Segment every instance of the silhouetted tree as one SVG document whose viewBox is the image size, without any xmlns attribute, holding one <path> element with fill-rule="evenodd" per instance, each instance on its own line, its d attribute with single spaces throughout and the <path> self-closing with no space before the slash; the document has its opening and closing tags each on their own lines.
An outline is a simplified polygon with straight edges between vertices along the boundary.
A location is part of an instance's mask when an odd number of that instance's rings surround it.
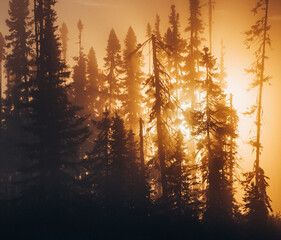
<svg viewBox="0 0 281 240">
<path fill-rule="evenodd" d="M 155 160 L 159 160 L 160 166 L 160 181 L 162 188 L 162 201 L 164 208 L 168 207 L 167 203 L 168 199 L 167 178 L 166 167 L 167 153 L 169 146 L 169 136 L 166 122 L 167 116 L 166 114 L 168 109 L 172 107 L 167 81 L 168 81 L 167 75 L 163 66 L 158 57 L 159 51 L 164 49 L 167 50 L 168 48 L 163 42 L 158 40 L 153 34 L 151 38 L 152 43 L 153 59 L 153 67 L 154 71 L 152 76 L 148 80 L 147 78 L 146 84 L 149 88 L 147 92 L 148 97 L 152 97 L 152 108 L 150 112 L 150 122 L 154 122 L 156 126 L 157 144 L 157 155 Z"/>
<path fill-rule="evenodd" d="M 152 32 L 152 28 L 150 23 L 148 23 L 147 26 L 146 31 L 146 35 L 147 39 L 151 38 Z M 149 75 L 151 75 L 151 61 L 152 63 L 151 59 L 151 55 L 149 54 L 148 59 L 149 57 Z M 149 53 L 150 53 L 151 49 L 151 43 L 149 43 L 149 51 L 148 49 Z"/>
<path fill-rule="evenodd" d="M 98 65 L 95 52 L 93 48 L 94 47 L 91 47 L 88 54 L 87 63 L 87 76 L 88 80 L 87 85 L 88 105 L 88 111 L 92 116 L 93 120 L 102 115 L 102 103 L 101 105 L 102 100 L 101 91 L 100 93 L 101 85 L 101 78 L 99 72 Z"/>
<path fill-rule="evenodd" d="M 204 215 L 204 219 L 209 223 L 215 224 L 213 223 L 232 219 L 232 208 L 227 204 L 232 190 L 229 178 L 228 151 L 226 148 L 229 145 L 227 140 L 231 135 L 235 135 L 234 127 L 227 121 L 229 115 L 230 109 L 226 104 L 226 96 L 218 83 L 215 79 L 216 75 L 214 71 L 215 67 L 216 61 L 210 54 L 208 48 L 204 48 L 204 53 L 202 63 L 206 70 L 206 79 L 202 81 L 202 86 L 205 96 L 203 100 L 204 108 L 202 111 L 195 111 L 193 118 L 195 124 L 194 126 L 193 133 L 198 142 L 198 150 L 202 153 L 200 154 L 201 162 L 201 167 L 203 182 L 206 186 L 206 207 Z"/>
<path fill-rule="evenodd" d="M 167 164 L 167 177 L 169 198 L 169 210 L 173 215 L 180 216 L 185 216 L 191 218 L 198 219 L 200 212 L 200 205 L 198 187 L 196 181 L 197 180 L 193 173 L 196 167 L 188 157 L 185 151 L 186 146 L 184 145 L 184 141 L 182 133 L 179 130 L 176 135 L 175 141 L 175 145 L 174 150 Z"/>
<path fill-rule="evenodd" d="M 6 19 L 6 23 L 9 29 L 10 34 L 6 36 L 6 46 L 8 51 L 6 57 L 6 67 L 9 71 L 10 83 L 11 88 L 10 93 L 11 100 L 12 106 L 13 109 L 11 113 L 15 118 L 19 118 L 23 114 L 19 111 L 23 103 L 28 103 L 29 90 L 30 70 L 32 63 L 31 59 L 33 39 L 32 38 L 31 24 L 32 24 L 29 12 L 29 0 L 13 0 L 9 2 L 10 11 L 9 11 L 10 19 Z"/>
<path fill-rule="evenodd" d="M 83 143 L 88 136 L 87 128 L 83 124 L 85 120 L 77 115 L 80 108 L 72 105 L 68 99 L 67 94 L 67 85 L 64 79 L 70 75 L 65 70 L 64 62 L 60 58 L 61 54 L 58 35 L 56 33 L 57 27 L 55 24 L 57 14 L 54 9 L 56 2 L 55 0 L 45 1 L 39 0 L 35 2 L 35 10 L 36 38 L 38 54 L 37 63 L 38 63 L 36 80 L 34 82 L 34 88 L 32 92 L 32 99 L 30 103 L 31 110 L 30 115 L 31 125 L 28 130 L 33 134 L 35 139 L 32 144 L 28 144 L 27 148 L 30 159 L 30 163 L 23 166 L 22 170 L 26 175 L 26 181 L 27 185 L 24 192 L 24 197 L 29 199 L 29 203 L 31 199 L 40 204 L 58 204 L 63 200 L 67 200 L 72 193 L 70 190 L 72 180 L 70 163 L 76 160 L 78 153 L 79 146 Z"/>
<path fill-rule="evenodd" d="M 125 89 L 123 103 L 125 114 L 128 119 L 129 125 L 132 130 L 136 131 L 139 125 L 139 117 L 141 114 L 141 107 L 140 105 L 142 101 L 141 90 L 141 86 L 143 78 L 141 69 L 142 65 L 142 57 L 140 53 L 132 54 L 137 46 L 137 41 L 136 36 L 132 28 L 130 27 L 127 33 L 125 41 L 124 58 L 123 70 L 125 75 L 124 87 L 124 91 Z"/>
<path fill-rule="evenodd" d="M 108 205 L 109 197 L 109 175 L 111 174 L 110 167 L 111 162 L 110 159 L 110 147 L 111 125 L 111 119 L 109 116 L 109 111 L 104 111 L 102 119 L 98 121 L 94 121 L 94 125 L 97 127 L 98 135 L 94 143 L 95 144 L 93 150 L 88 154 L 88 158 L 86 160 L 86 171 L 88 171 L 88 175 L 84 177 L 90 191 L 89 194 L 93 194 L 94 199 L 101 204 L 105 204 Z"/>
<path fill-rule="evenodd" d="M 160 17 L 157 13 L 155 23 L 153 31 L 153 33 L 158 40 L 162 40 L 162 38 L 160 28 Z"/>
<path fill-rule="evenodd" d="M 5 127 L 5 134 L 3 134 L 3 156 L 2 163 L 6 168 L 6 172 L 13 176 L 20 164 L 24 164 L 26 161 L 26 157 L 20 144 L 29 142 L 31 136 L 24 129 L 28 124 L 27 115 L 29 110 L 28 105 L 30 98 L 33 61 L 32 63 L 32 50 L 33 39 L 31 27 L 32 23 L 29 10 L 29 1 L 25 0 L 21 1 L 17 0 L 11 0 L 9 3 L 9 18 L 6 22 L 9 32 L 6 38 L 6 54 L 5 58 L 6 62 L 7 80 L 6 97 L 4 106 L 3 117 L 6 119 L 2 122 Z M 12 188 L 16 189 L 18 187 L 14 184 Z"/>
<path fill-rule="evenodd" d="M 87 89 L 87 78 L 86 74 L 87 68 L 86 64 L 87 60 L 85 54 L 83 53 L 82 42 L 82 35 L 83 25 L 80 19 L 77 25 L 79 32 L 79 56 L 74 58 L 77 62 L 73 69 L 73 91 L 74 89 L 73 96 L 73 100 L 74 104 L 80 107 L 84 107 L 85 112 L 87 113 L 87 105 L 88 103 L 86 87 Z"/>
<path fill-rule="evenodd" d="M 171 5 L 171 12 L 169 16 L 169 22 L 170 26 L 165 36 L 165 41 L 167 45 L 171 47 L 172 51 L 171 50 L 171 55 L 167 57 L 167 72 L 168 70 L 170 76 L 176 80 L 176 86 L 172 86 L 177 90 L 180 85 L 181 87 L 182 83 L 182 75 L 183 55 L 185 48 L 185 43 L 184 39 L 181 38 L 180 31 L 179 15 L 176 11 L 175 5 Z"/>
<path fill-rule="evenodd" d="M 251 89 L 258 88 L 258 101 L 256 105 L 253 105 L 251 110 L 247 114 L 251 115 L 256 113 L 256 119 L 255 124 L 257 128 L 256 136 L 251 139 L 250 143 L 256 152 L 256 158 L 254 164 L 254 171 L 246 174 L 246 195 L 244 199 L 245 203 L 245 209 L 247 213 L 248 219 L 251 224 L 264 225 L 267 221 L 269 210 L 271 211 L 270 200 L 266 192 L 267 184 L 263 169 L 260 166 L 260 158 L 262 146 L 261 141 L 262 111 L 262 97 L 264 84 L 269 82 L 270 77 L 265 76 L 266 47 L 271 45 L 269 34 L 270 27 L 268 23 L 268 16 L 269 0 L 258 0 L 256 5 L 252 12 L 255 14 L 262 14 L 261 18 L 257 20 L 255 24 L 251 26 L 250 30 L 245 33 L 247 37 L 245 42 L 250 49 L 254 42 L 257 46 L 254 53 L 255 57 L 255 61 L 247 71 L 249 73 L 254 74 L 254 79 L 251 85 Z"/>
<path fill-rule="evenodd" d="M 121 51 L 121 47 L 118 39 L 114 30 L 112 29 L 109 36 L 108 43 L 106 50 L 106 56 L 104 59 L 105 63 L 104 67 L 105 67 L 106 80 L 107 96 L 103 96 L 107 99 L 106 104 L 109 108 L 109 112 L 117 107 L 121 92 L 120 89 L 120 76 L 122 69 L 122 61 L 120 53 Z"/>
<path fill-rule="evenodd" d="M 190 0 L 190 16 L 188 22 L 189 23 L 186 31 L 190 32 L 189 40 L 187 46 L 187 51 L 188 55 L 187 55 L 185 67 L 186 75 L 186 87 L 188 90 L 186 94 L 184 94 L 185 98 L 190 99 L 191 105 L 192 112 L 196 106 L 196 96 L 195 92 L 198 87 L 197 80 L 200 80 L 200 75 L 199 68 L 201 56 L 201 52 L 199 49 L 203 40 L 201 36 L 204 30 L 203 24 L 201 19 L 201 9 L 199 0 Z"/>
<path fill-rule="evenodd" d="M 62 51 L 63 58 L 66 62 L 67 58 L 68 42 L 69 38 L 68 37 L 68 32 L 69 34 L 68 28 L 66 24 L 67 23 L 63 23 L 60 29 L 59 28 L 61 35 Z"/>
</svg>

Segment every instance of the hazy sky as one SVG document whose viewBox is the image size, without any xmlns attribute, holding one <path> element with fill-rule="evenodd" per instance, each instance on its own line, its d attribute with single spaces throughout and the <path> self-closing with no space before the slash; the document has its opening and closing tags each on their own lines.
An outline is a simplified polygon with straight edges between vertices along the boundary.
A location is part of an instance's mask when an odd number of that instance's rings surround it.
<svg viewBox="0 0 281 240">
<path fill-rule="evenodd" d="M 187 25 L 189 0 L 58 0 L 57 8 L 59 24 L 65 22 L 69 29 L 69 60 L 78 53 L 78 31 L 76 26 L 79 19 L 84 23 L 83 44 L 86 53 L 92 45 L 96 52 L 100 66 L 102 68 L 107 40 L 111 28 L 115 29 L 122 44 L 129 26 L 133 27 L 140 43 L 145 39 L 146 24 L 150 22 L 153 26 L 156 12 L 160 15 L 162 34 L 166 31 L 171 4 L 175 4 L 180 14 L 181 26 L 183 30 Z M 234 103 L 239 112 L 240 118 L 240 147 L 239 151 L 241 159 L 240 165 L 243 171 L 251 170 L 255 156 L 247 143 L 250 137 L 250 131 L 255 132 L 253 120 L 243 116 L 242 113 L 256 101 L 256 92 L 247 92 L 252 77 L 245 74 L 244 69 L 250 65 L 252 57 L 251 52 L 245 49 L 243 32 L 256 20 L 250 11 L 257 0 L 217 0 L 214 12 L 214 54 L 219 58 L 221 38 L 223 39 L 226 47 L 225 63 L 227 68 L 229 85 L 228 91 L 234 93 Z M 268 49 L 267 54 L 270 58 L 266 63 L 266 73 L 272 76 L 271 86 L 266 86 L 264 92 L 264 111 L 262 133 L 262 141 L 264 148 L 261 159 L 261 165 L 270 179 L 270 185 L 269 194 L 273 201 L 273 209 L 281 212 L 281 91 L 281 0 L 270 0 L 269 14 L 271 27 L 272 49 Z M 0 31 L 6 33 L 5 19 L 8 15 L 8 0 L 0 0 Z M 202 6 L 202 14 L 206 13 L 206 7 Z M 203 6 L 208 0 L 202 0 Z M 183 37 L 189 37 L 184 32 Z"/>
</svg>

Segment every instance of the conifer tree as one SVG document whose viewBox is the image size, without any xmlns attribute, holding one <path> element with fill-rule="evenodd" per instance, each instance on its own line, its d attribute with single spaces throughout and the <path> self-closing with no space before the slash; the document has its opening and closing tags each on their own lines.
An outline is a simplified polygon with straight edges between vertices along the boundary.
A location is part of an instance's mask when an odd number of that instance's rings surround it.
<svg viewBox="0 0 281 240">
<path fill-rule="evenodd" d="M 245 182 L 246 188 L 246 194 L 244 199 L 245 203 L 245 209 L 249 222 L 249 223 L 258 225 L 258 226 L 266 224 L 269 212 L 271 210 L 270 199 L 265 189 L 268 187 L 267 179 L 260 165 L 260 159 L 262 147 L 261 140 L 262 112 L 262 97 L 264 84 L 269 82 L 270 77 L 264 75 L 265 74 L 266 47 L 271 45 L 269 34 L 270 27 L 268 23 L 268 18 L 269 0 L 258 0 L 252 11 L 255 14 L 261 14 L 261 16 L 246 34 L 247 37 L 245 42 L 249 49 L 253 43 L 257 44 L 257 48 L 254 53 L 256 59 L 247 72 L 254 75 L 254 79 L 251 85 L 251 89 L 258 88 L 258 97 L 257 104 L 252 106 L 252 110 L 247 113 L 251 115 L 256 113 L 256 119 L 255 124 L 257 128 L 256 136 L 252 138 L 250 142 L 256 153 L 253 172 L 245 173 L 246 178 Z"/>
<path fill-rule="evenodd" d="M 10 91 L 11 102 L 13 106 L 13 110 L 12 113 L 15 118 L 19 118 L 22 114 L 20 108 L 22 108 L 22 104 L 27 104 L 28 102 L 29 91 L 30 77 L 30 69 L 32 64 L 31 60 L 32 48 L 32 44 L 33 42 L 32 37 L 31 24 L 32 24 L 29 12 L 29 0 L 11 0 L 9 3 L 10 10 L 9 11 L 10 19 L 6 19 L 6 23 L 9 29 L 10 34 L 6 36 L 6 46 L 8 51 L 6 57 L 6 67 L 9 72 L 11 92 Z"/>
<path fill-rule="evenodd" d="M 101 104 L 101 96 L 100 92 L 101 86 L 100 76 L 98 66 L 96 55 L 94 50 L 93 47 L 91 47 L 88 54 L 87 61 L 87 82 L 88 80 L 87 86 L 88 104 L 89 108 L 88 110 L 94 120 L 95 119 L 101 115 L 102 111 Z"/>
<path fill-rule="evenodd" d="M 157 13 L 154 27 L 153 33 L 158 40 L 162 40 L 162 38 L 160 28 L 160 17 Z"/>
<path fill-rule="evenodd" d="M 212 53 L 213 43 L 212 44 L 213 40 L 213 35 L 212 37 L 213 33 L 213 10 L 215 2 L 214 0 L 209 0 L 208 4 L 209 12 L 209 48 L 211 53 Z"/>
<path fill-rule="evenodd" d="M 167 71 L 169 72 L 170 76 L 176 80 L 177 85 L 181 86 L 181 82 L 182 68 L 181 66 L 183 62 L 183 54 L 185 47 L 185 41 L 181 38 L 180 34 L 180 30 L 179 15 L 176 11 L 176 9 L 175 5 L 171 5 L 171 12 L 169 16 L 169 22 L 170 26 L 166 34 L 165 39 L 166 44 L 172 48 L 171 56 L 168 56 L 167 61 Z M 178 86 L 174 87 L 178 89 Z"/>
<path fill-rule="evenodd" d="M 13 167 L 13 171 L 25 162 L 26 158 L 23 150 L 20 144 L 29 142 L 31 136 L 27 134 L 24 128 L 28 125 L 27 115 L 29 110 L 28 106 L 31 88 L 32 72 L 31 70 L 33 65 L 32 59 L 33 49 L 33 39 L 31 27 L 32 22 L 29 10 L 29 1 L 25 0 L 21 1 L 17 0 L 11 0 L 9 3 L 9 18 L 6 22 L 9 32 L 6 38 L 6 54 L 5 58 L 6 62 L 5 66 L 7 73 L 7 84 L 5 104 L 3 104 L 5 109 L 5 119 L 2 124 L 5 125 L 5 135 L 3 141 L 5 144 L 5 160 L 8 165 Z"/>
<path fill-rule="evenodd" d="M 172 108 L 172 104 L 170 96 L 168 87 L 167 78 L 165 78 L 167 75 L 163 66 L 158 57 L 161 50 L 165 50 L 168 51 L 168 47 L 163 42 L 159 40 L 152 34 L 151 40 L 152 44 L 153 60 L 153 67 L 154 71 L 152 76 L 146 81 L 146 85 L 149 86 L 147 93 L 149 97 L 151 96 L 153 100 L 152 104 L 152 108 L 150 114 L 150 122 L 154 122 L 156 127 L 157 141 L 157 155 L 156 159 L 159 160 L 160 170 L 160 181 L 162 189 L 162 203 L 165 211 L 167 210 L 168 204 L 168 199 L 167 176 L 166 170 L 167 158 L 167 153 L 169 146 L 169 136 L 167 126 L 167 112 L 169 108 Z"/>
<path fill-rule="evenodd" d="M 151 38 L 152 32 L 151 24 L 149 22 L 147 25 L 146 31 L 146 35 L 147 39 Z M 148 58 L 149 58 L 149 75 L 151 75 L 151 55 L 149 54 Z M 149 50 L 148 50 L 149 52 L 150 54 L 151 49 L 151 43 L 149 43 Z"/>
<path fill-rule="evenodd" d="M 77 62 L 73 69 L 73 86 L 74 92 L 73 94 L 74 104 L 81 107 L 84 107 L 85 112 L 87 113 L 87 106 L 86 106 L 88 102 L 86 90 L 87 86 L 87 78 L 86 73 L 87 69 L 86 62 L 87 60 L 85 54 L 83 53 L 82 42 L 82 35 L 83 25 L 80 19 L 77 25 L 77 26 L 77 27 L 79 31 L 79 56 L 74 58 Z"/>
<path fill-rule="evenodd" d="M 105 66 L 105 70 L 107 89 L 107 96 L 105 96 L 107 100 L 106 103 L 110 111 L 116 108 L 120 97 L 119 97 L 121 93 L 120 90 L 120 77 L 122 70 L 121 48 L 121 46 L 114 30 L 113 28 L 110 33 L 106 50 L 106 56 L 104 59 L 105 63 L 104 68 Z"/>
<path fill-rule="evenodd" d="M 201 19 L 201 9 L 199 0 L 190 0 L 190 14 L 188 27 L 186 29 L 190 34 L 189 40 L 187 46 L 187 52 L 188 54 L 186 59 L 185 70 L 187 74 L 186 77 L 186 86 L 188 90 L 186 98 L 190 99 L 191 105 L 192 112 L 196 106 L 196 97 L 195 92 L 198 86 L 196 84 L 200 77 L 199 68 L 201 56 L 201 52 L 199 49 L 203 40 L 201 36 L 204 30 L 203 24 Z"/>
<path fill-rule="evenodd" d="M 94 149 L 89 153 L 86 162 L 86 167 L 88 174 L 85 180 L 88 184 L 90 190 L 94 195 L 94 199 L 101 204 L 105 201 L 105 204 L 108 204 L 109 198 L 109 177 L 111 172 L 110 169 L 111 160 L 110 162 L 110 147 L 111 125 L 111 119 L 109 116 L 109 111 L 104 111 L 102 119 L 98 121 L 94 121 L 94 125 L 97 127 L 98 135 L 95 141 Z M 94 187 L 92 190 L 92 185 Z"/>
<path fill-rule="evenodd" d="M 64 62 L 60 59 L 61 55 L 59 40 L 55 23 L 57 15 L 54 9 L 56 2 L 55 0 L 46 1 L 38 0 L 35 3 L 35 15 L 37 55 L 37 74 L 32 93 L 32 100 L 30 104 L 31 111 L 30 116 L 31 125 L 28 130 L 34 135 L 34 142 L 27 147 L 30 159 L 30 163 L 21 170 L 28 176 L 26 176 L 28 184 L 24 192 L 25 198 L 32 199 L 37 203 L 43 204 L 58 204 L 60 201 L 69 199 L 71 192 L 69 188 L 72 178 L 70 174 L 69 164 L 77 155 L 79 146 L 88 136 L 88 131 L 83 125 L 84 119 L 77 115 L 79 108 L 72 105 L 68 99 L 67 94 L 67 86 L 64 79 L 70 75 L 65 70 Z"/>
<path fill-rule="evenodd" d="M 229 121 L 226 121 L 229 115 L 230 109 L 226 104 L 226 96 L 215 78 L 216 76 L 215 72 L 214 72 L 216 61 L 210 53 L 208 48 L 204 48 L 204 53 L 202 63 L 206 70 L 206 79 L 202 83 L 202 87 L 205 93 L 204 101 L 201 103 L 204 107 L 204 111 L 195 111 L 193 118 L 195 124 L 194 126 L 193 133 L 198 142 L 198 149 L 201 153 L 201 167 L 203 182 L 206 186 L 206 207 L 204 215 L 204 219 L 209 223 L 213 223 L 232 219 L 232 208 L 228 204 L 229 195 L 231 194 L 231 184 L 229 178 L 228 152 L 227 148 L 228 144 L 228 138 L 233 135 L 235 135 L 235 131 L 234 127 L 230 125 Z"/>
<path fill-rule="evenodd" d="M 196 166 L 191 162 L 184 150 L 185 147 L 182 133 L 179 130 L 176 135 L 174 151 L 170 157 L 170 161 L 168 161 L 167 168 L 168 191 L 169 195 L 169 209 L 171 214 L 179 216 L 185 216 L 191 218 L 198 219 L 199 215 L 199 195 L 197 189 L 197 185 L 195 177 L 192 172 Z"/>
<path fill-rule="evenodd" d="M 124 58 L 124 63 L 123 70 L 125 74 L 124 88 L 125 90 L 124 95 L 123 106 L 129 123 L 130 129 L 136 131 L 138 127 L 139 120 L 139 116 L 141 113 L 141 107 L 140 105 L 142 100 L 141 93 L 142 73 L 141 69 L 142 63 L 142 57 L 140 53 L 132 55 L 137 46 L 137 38 L 131 26 L 127 33 L 125 41 Z"/>
<path fill-rule="evenodd" d="M 66 61 L 67 59 L 68 41 L 69 39 L 68 36 L 68 32 L 69 34 L 68 28 L 66 24 L 67 23 L 63 23 L 60 29 L 61 36 L 62 48 L 62 55 L 64 60 Z"/>
</svg>

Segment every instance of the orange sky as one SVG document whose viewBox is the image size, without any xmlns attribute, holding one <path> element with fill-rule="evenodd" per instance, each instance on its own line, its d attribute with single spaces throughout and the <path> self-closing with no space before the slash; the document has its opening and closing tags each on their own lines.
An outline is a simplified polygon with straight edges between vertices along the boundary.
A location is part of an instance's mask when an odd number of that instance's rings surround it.
<svg viewBox="0 0 281 240">
<path fill-rule="evenodd" d="M 70 31 L 69 52 L 69 60 L 78 53 L 78 31 L 76 26 L 79 18 L 84 22 L 83 44 L 86 53 L 92 45 L 96 51 L 100 67 L 102 67 L 106 44 L 110 29 L 114 28 L 122 44 L 129 26 L 133 27 L 138 37 L 139 43 L 145 39 L 146 23 L 150 22 L 153 26 L 156 12 L 160 15 L 162 34 L 166 31 L 171 4 L 175 4 L 180 14 L 181 27 L 186 28 L 188 15 L 188 0 L 58 0 L 57 9 L 59 17 L 59 24 L 65 22 L 68 26 Z M 220 43 L 223 38 L 226 48 L 225 64 L 227 68 L 229 85 L 228 91 L 234 93 L 234 103 L 240 115 L 240 125 L 239 154 L 242 159 L 240 163 L 243 172 L 252 169 L 255 156 L 247 142 L 250 136 L 250 131 L 255 132 L 253 120 L 240 114 L 254 103 L 256 98 L 256 92 L 247 92 L 252 77 L 245 74 L 244 69 L 250 65 L 252 56 L 250 51 L 246 50 L 243 44 L 244 37 L 243 32 L 248 29 L 250 25 L 256 20 L 250 10 L 255 4 L 256 0 L 217 0 L 214 12 L 214 37 L 213 45 L 215 57 L 220 58 Z M 266 73 L 272 76 L 271 86 L 265 86 L 263 106 L 264 110 L 262 133 L 262 141 L 264 148 L 261 159 L 261 165 L 270 179 L 270 185 L 269 194 L 273 201 L 273 207 L 275 211 L 281 211 L 281 201 L 277 199 L 281 197 L 281 77 L 281 46 L 280 42 L 281 36 L 281 0 L 269 0 L 270 4 L 269 15 L 269 22 L 272 26 L 271 34 L 272 42 L 272 49 L 268 49 L 267 54 L 270 58 L 266 63 Z M 0 7 L 0 31 L 5 33 L 7 29 L 4 22 L 7 17 L 8 0 L 1 0 Z M 202 14 L 206 13 L 206 7 L 202 8 Z M 204 5 L 208 0 L 201 0 Z M 183 37 L 189 37 L 184 32 Z"/>
</svg>

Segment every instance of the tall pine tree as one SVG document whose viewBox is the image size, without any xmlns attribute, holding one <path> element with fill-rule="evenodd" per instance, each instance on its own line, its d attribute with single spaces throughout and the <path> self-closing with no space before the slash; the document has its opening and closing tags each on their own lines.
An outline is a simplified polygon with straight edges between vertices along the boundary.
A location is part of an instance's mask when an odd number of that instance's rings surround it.
<svg viewBox="0 0 281 240">
<path fill-rule="evenodd" d="M 118 100 L 120 103 L 120 96 L 121 92 L 120 85 L 120 77 L 122 70 L 121 47 L 120 43 L 118 39 L 114 30 L 113 28 L 110 32 L 107 46 L 106 51 L 106 56 L 104 59 L 105 63 L 104 67 L 105 67 L 106 82 L 107 86 L 106 85 L 107 90 L 105 98 L 106 98 L 106 104 L 110 111 L 117 108 L 118 106 Z"/>
<path fill-rule="evenodd" d="M 257 104 L 252 106 L 251 111 L 247 113 L 251 115 L 256 113 L 256 117 L 255 124 L 257 128 L 256 136 L 252 138 L 250 142 L 256 153 L 256 156 L 254 164 L 254 170 L 245 174 L 246 178 L 245 182 L 246 188 L 246 194 L 244 199 L 245 203 L 245 210 L 248 217 L 249 223 L 261 226 L 266 224 L 269 212 L 271 210 L 270 199 L 265 189 L 268 187 L 267 178 L 265 175 L 263 170 L 260 165 L 260 157 L 262 148 L 261 139 L 262 113 L 262 100 L 264 84 L 269 82 L 270 77 L 264 75 L 265 74 L 266 47 L 271 45 L 271 41 L 269 35 L 270 25 L 269 27 L 268 20 L 269 0 L 258 0 L 252 11 L 255 14 L 261 14 L 261 16 L 246 34 L 246 43 L 248 48 L 252 47 L 252 43 L 258 44 L 254 52 L 255 57 L 255 61 L 247 71 L 249 73 L 254 74 L 254 79 L 251 85 L 251 89 L 258 88 L 258 96 Z"/>
<path fill-rule="evenodd" d="M 36 203 L 43 204 L 59 204 L 61 201 L 69 199 L 71 192 L 69 187 L 72 180 L 71 171 L 69 163 L 74 161 L 78 154 L 78 149 L 80 145 L 88 136 L 87 128 L 83 127 L 84 119 L 77 115 L 79 108 L 72 105 L 68 99 L 67 92 L 67 85 L 64 79 L 69 76 L 69 72 L 65 72 L 65 66 L 61 58 L 59 38 L 56 32 L 58 27 L 55 24 L 57 15 L 54 9 L 56 2 L 55 0 L 46 1 L 38 0 L 35 3 L 35 21 L 36 29 L 35 33 L 37 49 L 37 75 L 34 84 L 30 106 L 31 109 L 30 116 L 31 125 L 28 130 L 33 134 L 35 139 L 33 143 L 27 146 L 30 159 L 30 164 L 25 166 L 22 170 L 26 175 L 28 186 L 25 186 L 24 197 L 29 199 L 33 199 Z"/>
<path fill-rule="evenodd" d="M 125 75 L 124 87 L 125 91 L 123 103 L 126 116 L 127 116 L 130 128 L 135 131 L 138 129 L 139 123 L 139 119 L 141 112 L 141 101 L 142 103 L 141 88 L 142 80 L 143 78 L 141 69 L 142 65 L 142 57 L 140 53 L 132 54 L 135 50 L 137 46 L 137 38 L 131 26 L 127 33 L 125 41 L 124 58 L 124 64 L 123 68 Z"/>
</svg>

